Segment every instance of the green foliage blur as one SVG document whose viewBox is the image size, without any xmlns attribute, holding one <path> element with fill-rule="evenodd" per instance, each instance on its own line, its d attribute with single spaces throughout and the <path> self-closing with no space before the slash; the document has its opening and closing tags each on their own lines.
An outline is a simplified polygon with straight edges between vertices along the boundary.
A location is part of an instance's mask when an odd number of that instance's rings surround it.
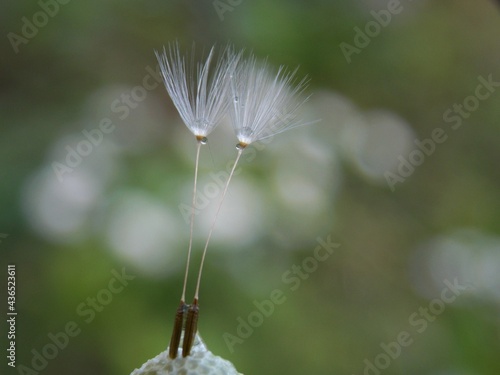
<svg viewBox="0 0 500 375">
<path fill-rule="evenodd" d="M 173 41 L 201 52 L 231 43 L 277 66 L 299 67 L 298 75 L 311 78 L 303 116 L 320 122 L 283 133 L 250 152 L 234 178 L 209 250 L 201 287 L 199 332 L 212 352 L 232 362 L 244 374 L 360 374 L 498 375 L 500 346 L 500 89 L 500 9 L 495 1 L 324 1 L 229 1 L 43 1 L 5 2 L 1 5 L 0 116 L 0 265 L 2 327 L 7 327 L 7 264 L 16 264 L 16 369 L 8 366 L 6 329 L 1 328 L 1 374 L 128 374 L 167 347 L 182 284 L 189 231 L 181 205 L 190 203 L 194 166 L 195 140 L 181 121 L 162 84 L 158 84 L 154 51 Z M 200 189 L 209 202 L 196 216 L 193 261 L 187 299 L 191 300 L 202 248 L 218 196 L 214 185 L 235 157 L 235 138 L 227 120 L 211 136 L 201 155 Z M 257 308 L 277 291 L 285 296 L 264 313 Z M 339 244 L 331 254 L 314 250 L 326 239 Z M 450 301 L 449 282 L 468 286 Z M 78 328 L 74 336 L 60 335 L 72 321 Z M 254 324 L 241 337 L 242 324 Z M 130 280 L 116 279 L 124 271 Z M 57 348 L 52 337 L 61 338 Z"/>
</svg>

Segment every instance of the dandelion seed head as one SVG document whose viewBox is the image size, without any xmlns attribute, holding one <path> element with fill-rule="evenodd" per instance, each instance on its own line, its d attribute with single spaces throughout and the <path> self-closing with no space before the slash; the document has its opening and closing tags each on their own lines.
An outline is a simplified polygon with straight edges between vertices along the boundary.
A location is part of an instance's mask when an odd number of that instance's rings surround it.
<svg viewBox="0 0 500 375">
<path fill-rule="evenodd" d="M 133 371 L 131 375 L 198 375 L 204 374 L 209 375 L 225 374 L 226 375 L 241 375 L 230 362 L 218 356 L 209 351 L 197 333 L 195 340 L 190 356 L 182 357 L 180 350 L 177 358 L 173 359 L 169 358 L 168 353 L 168 349 L 148 361 L 140 368 Z"/>
</svg>

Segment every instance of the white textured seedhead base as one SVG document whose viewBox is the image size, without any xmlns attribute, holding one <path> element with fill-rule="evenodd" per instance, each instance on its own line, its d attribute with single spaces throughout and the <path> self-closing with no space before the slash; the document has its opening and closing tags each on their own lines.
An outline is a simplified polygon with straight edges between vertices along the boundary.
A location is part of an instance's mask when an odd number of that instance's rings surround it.
<svg viewBox="0 0 500 375">
<path fill-rule="evenodd" d="M 181 349 L 179 349 L 177 358 L 172 360 L 168 355 L 168 349 L 154 358 L 149 360 L 139 369 L 134 370 L 131 375 L 241 375 L 230 362 L 212 354 L 206 347 L 204 343 L 197 333 L 190 356 L 183 358 Z"/>
</svg>

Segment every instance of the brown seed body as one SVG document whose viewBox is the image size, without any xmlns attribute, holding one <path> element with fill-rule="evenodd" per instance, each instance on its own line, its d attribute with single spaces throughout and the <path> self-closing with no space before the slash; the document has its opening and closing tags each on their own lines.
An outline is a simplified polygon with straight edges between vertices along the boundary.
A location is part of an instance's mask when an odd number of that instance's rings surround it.
<svg viewBox="0 0 500 375">
<path fill-rule="evenodd" d="M 183 349 L 182 356 L 187 357 L 190 353 L 195 337 L 197 331 L 197 327 L 199 312 L 198 300 L 195 298 L 192 305 L 189 308 L 187 314 L 183 344 Z"/>
<path fill-rule="evenodd" d="M 186 314 L 187 306 L 184 301 L 181 301 L 179 306 L 176 312 L 173 330 L 170 342 L 169 349 L 169 357 L 174 360 L 177 356 L 177 353 L 180 343 L 181 336 L 183 328 L 184 315 Z"/>
</svg>

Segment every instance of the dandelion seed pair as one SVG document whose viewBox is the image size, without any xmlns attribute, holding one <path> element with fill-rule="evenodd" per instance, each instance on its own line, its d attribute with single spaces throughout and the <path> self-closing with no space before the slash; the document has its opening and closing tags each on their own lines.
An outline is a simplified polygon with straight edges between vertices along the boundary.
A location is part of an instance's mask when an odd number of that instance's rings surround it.
<svg viewBox="0 0 500 375">
<path fill-rule="evenodd" d="M 263 140 L 293 127 L 304 125 L 299 116 L 299 108 L 308 98 L 300 99 L 307 84 L 306 78 L 296 82 L 296 70 L 288 71 L 282 65 L 274 75 L 266 61 L 260 62 L 251 54 L 245 59 L 243 51 L 237 52 L 230 46 L 222 49 L 217 59 L 214 46 L 205 61 L 194 63 L 194 51 L 187 59 L 181 55 L 178 44 L 174 44 L 164 48 L 163 53 L 156 52 L 165 86 L 184 123 L 195 136 L 196 144 L 195 170 L 190 222 L 190 233 L 185 274 L 180 304 L 176 312 L 174 326 L 169 348 L 169 356 L 173 359 L 177 357 L 183 330 L 184 334 L 182 349 L 182 357 L 189 355 L 196 334 L 199 311 L 199 291 L 204 261 L 212 234 L 229 185 L 239 160 L 245 148 L 252 143 Z M 228 112 L 237 140 L 237 156 L 224 189 L 206 240 L 203 252 L 193 301 L 191 305 L 186 304 L 185 297 L 192 247 L 199 158 L 201 146 L 207 142 L 207 138 Z"/>
</svg>

